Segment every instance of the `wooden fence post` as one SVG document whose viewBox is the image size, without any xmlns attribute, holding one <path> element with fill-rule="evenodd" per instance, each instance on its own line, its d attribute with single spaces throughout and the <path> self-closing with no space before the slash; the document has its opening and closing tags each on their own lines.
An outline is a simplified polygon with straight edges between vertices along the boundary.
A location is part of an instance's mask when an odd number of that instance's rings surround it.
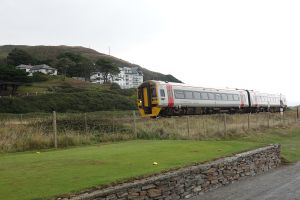
<svg viewBox="0 0 300 200">
<path fill-rule="evenodd" d="M 297 122 L 299 119 L 299 107 L 297 105 Z"/>
<path fill-rule="evenodd" d="M 85 133 L 89 132 L 88 131 L 87 119 L 87 115 L 88 114 L 84 113 L 84 117 L 85 127 Z"/>
<path fill-rule="evenodd" d="M 115 133 L 115 115 L 113 113 L 112 122 L 112 132 Z"/>
<path fill-rule="evenodd" d="M 227 133 L 227 126 L 226 113 L 224 113 L 224 137 L 226 137 Z"/>
<path fill-rule="evenodd" d="M 136 115 L 135 111 L 133 111 L 133 115 L 134 129 L 134 136 L 137 140 L 137 136 L 136 123 Z"/>
<path fill-rule="evenodd" d="M 56 111 L 53 111 L 53 124 L 54 138 L 54 146 L 57 150 L 57 131 L 56 116 Z"/>
<path fill-rule="evenodd" d="M 267 116 L 268 124 L 268 128 L 270 128 L 270 112 L 266 113 L 269 114 Z"/>
<path fill-rule="evenodd" d="M 20 122 L 22 126 L 23 123 L 23 114 L 20 114 Z"/>
<path fill-rule="evenodd" d="M 190 129 L 189 116 L 187 116 L 187 125 L 188 135 L 188 139 L 190 136 Z"/>
<path fill-rule="evenodd" d="M 248 113 L 248 131 L 250 128 L 250 117 L 251 113 Z"/>
</svg>

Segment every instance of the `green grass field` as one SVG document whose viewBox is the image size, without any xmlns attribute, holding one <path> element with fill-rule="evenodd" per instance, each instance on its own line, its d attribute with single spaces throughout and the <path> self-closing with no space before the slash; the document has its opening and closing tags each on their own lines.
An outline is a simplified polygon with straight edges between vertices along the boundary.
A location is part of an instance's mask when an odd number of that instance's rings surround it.
<svg viewBox="0 0 300 200">
<path fill-rule="evenodd" d="M 33 152 L 4 154 L 0 156 L 0 199 L 38 199 L 79 190 L 97 185 L 101 185 L 138 176 L 151 174 L 172 168 L 187 165 L 196 162 L 201 162 L 253 148 L 260 145 L 251 142 L 231 141 L 172 141 L 168 140 L 152 141 L 144 141 L 139 140 L 133 141 L 87 147 L 74 148 L 70 149 L 37 153 Z M 159 162 L 155 167 L 152 162 Z"/>
<path fill-rule="evenodd" d="M 281 143 L 284 157 L 289 161 L 294 162 L 300 160 L 300 128 L 295 129 L 277 129 L 263 133 L 258 133 L 249 137 L 214 141 L 165 140 L 139 140 L 84 147 L 73 148 L 62 150 L 55 150 L 40 152 L 41 153 L 34 152 L 14 153 L 0 154 L 0 199 L 42 199 L 52 197 L 56 195 L 79 191 L 83 189 L 99 185 L 109 184 L 113 182 L 125 180 L 134 177 L 156 173 L 165 170 L 192 164 L 196 162 L 202 162 L 244 151 L 268 144 L 273 143 Z M 153 162 L 158 162 L 158 165 L 153 165 Z"/>
<path fill-rule="evenodd" d="M 278 143 L 282 145 L 282 151 L 281 153 L 284 158 L 289 162 L 295 162 L 300 161 L 300 128 L 293 128 L 289 129 L 273 129 L 269 130 L 264 133 L 262 133 L 255 135 L 251 135 L 251 136 L 240 139 L 242 141 L 260 143 L 269 144 L 274 143 Z"/>
</svg>

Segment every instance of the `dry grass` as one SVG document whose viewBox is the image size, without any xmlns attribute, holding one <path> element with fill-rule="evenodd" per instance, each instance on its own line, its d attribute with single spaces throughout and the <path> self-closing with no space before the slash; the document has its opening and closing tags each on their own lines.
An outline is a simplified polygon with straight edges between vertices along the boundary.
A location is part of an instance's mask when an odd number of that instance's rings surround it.
<svg viewBox="0 0 300 200">
<path fill-rule="evenodd" d="M 115 141 L 137 139 L 188 139 L 197 140 L 220 139 L 232 137 L 239 137 L 257 133 L 269 128 L 280 127 L 287 127 L 298 122 L 296 118 L 296 111 L 287 111 L 283 117 L 278 113 L 240 114 L 230 115 L 226 114 L 226 121 L 224 114 L 197 116 L 188 116 L 167 118 L 149 119 L 143 119 L 138 117 L 134 120 L 132 112 L 101 112 L 89 113 L 85 115 L 81 113 L 58 114 L 57 122 L 58 132 L 58 145 L 60 148 L 64 147 Z M 0 152 L 9 152 L 31 150 L 53 148 L 54 144 L 53 134 L 52 119 L 51 114 L 40 113 L 36 114 L 19 115 L 5 114 L 0 115 Z M 249 126 L 248 123 L 248 116 L 249 118 Z"/>
</svg>

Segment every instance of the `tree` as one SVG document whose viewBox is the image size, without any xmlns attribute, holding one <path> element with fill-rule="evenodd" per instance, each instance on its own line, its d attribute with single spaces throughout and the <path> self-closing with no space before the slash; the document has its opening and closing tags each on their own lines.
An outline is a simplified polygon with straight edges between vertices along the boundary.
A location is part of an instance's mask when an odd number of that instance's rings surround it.
<svg viewBox="0 0 300 200">
<path fill-rule="evenodd" d="M 88 59 L 84 57 L 79 54 L 75 54 L 70 52 L 66 52 L 66 53 L 61 54 L 56 58 L 59 59 L 58 65 L 63 73 L 64 69 L 66 71 L 66 75 L 73 77 L 84 77 L 86 81 L 87 80 L 90 78 L 90 74 L 94 67 L 93 63 Z"/>
<path fill-rule="evenodd" d="M 6 65 L 7 63 L 7 58 L 6 57 L 4 58 L 0 58 L 0 65 Z"/>
<path fill-rule="evenodd" d="M 38 61 L 35 59 L 29 54 L 25 51 L 20 49 L 15 48 L 8 54 L 7 59 L 7 64 L 15 66 L 22 64 L 34 64 Z"/>
<path fill-rule="evenodd" d="M 11 86 L 12 90 L 11 91 L 11 95 L 14 95 L 16 92 L 18 87 L 23 84 L 31 81 L 32 80 L 28 77 L 26 72 L 22 70 L 16 69 L 15 67 L 3 65 L 0 65 L 0 93 L 4 90 L 6 90 L 7 91 L 9 86 Z"/>
<path fill-rule="evenodd" d="M 77 64 L 71 60 L 71 59 L 67 57 L 63 57 L 59 59 L 57 63 L 57 67 L 59 72 L 64 75 L 64 80 L 67 74 L 67 72 L 69 68 L 74 66 L 75 65 Z"/>
<path fill-rule="evenodd" d="M 111 62 L 107 60 L 102 59 L 98 59 L 96 63 L 96 70 L 98 70 L 103 75 L 104 83 L 108 83 L 108 77 L 111 76 L 111 78 L 116 75 L 120 73 L 120 71 L 118 67 L 116 66 Z"/>
</svg>

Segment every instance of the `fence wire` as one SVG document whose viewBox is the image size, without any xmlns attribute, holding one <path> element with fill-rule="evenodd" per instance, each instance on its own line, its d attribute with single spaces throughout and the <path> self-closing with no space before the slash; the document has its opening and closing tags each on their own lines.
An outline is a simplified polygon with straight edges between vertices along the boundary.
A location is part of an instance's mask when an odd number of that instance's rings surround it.
<svg viewBox="0 0 300 200">
<path fill-rule="evenodd" d="M 283 113 L 263 113 L 241 114 L 227 114 L 199 115 L 163 118 L 152 119 L 148 118 L 141 118 L 136 111 L 112 111 L 85 113 L 56 113 L 56 123 L 57 141 L 58 147 L 62 147 L 113 141 L 136 139 L 186 139 L 201 140 L 215 138 L 220 138 L 246 135 L 254 131 L 261 131 L 270 128 L 288 126 L 299 121 L 298 110 L 291 110 Z M 0 114 L 0 152 L 19 151 L 47 148 L 53 148 L 55 142 L 54 140 L 53 113 L 30 113 L 28 114 Z"/>
</svg>

